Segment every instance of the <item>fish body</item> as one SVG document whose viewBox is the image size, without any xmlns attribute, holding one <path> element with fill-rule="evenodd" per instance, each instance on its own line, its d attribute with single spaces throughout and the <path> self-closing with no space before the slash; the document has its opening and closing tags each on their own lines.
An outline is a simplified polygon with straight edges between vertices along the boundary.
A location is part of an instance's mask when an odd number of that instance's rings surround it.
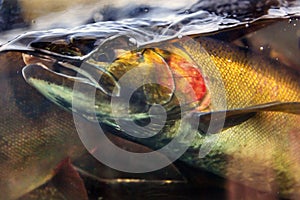
<svg viewBox="0 0 300 200">
<path fill-rule="evenodd" d="M 104 66 L 96 62 L 90 62 L 88 68 L 79 79 L 67 73 L 75 69 L 75 73 L 83 73 L 73 64 L 83 60 L 77 59 L 91 48 L 95 35 L 85 38 L 86 30 L 78 33 L 81 45 L 73 47 L 68 43 L 71 32 L 56 34 L 51 40 L 51 33 L 45 33 L 46 43 L 41 36 L 38 40 L 37 33 L 25 35 L 12 42 L 12 50 L 19 51 L 34 55 L 32 60 L 22 57 L 28 66 L 22 69 L 23 63 L 16 64 L 15 60 L 4 61 L 1 57 L 2 66 L 11 66 L 2 68 L 4 77 L 8 74 L 9 78 L 0 79 L 10 88 L 2 92 L 8 94 L 1 99 L 3 107 L 1 120 L 3 131 L 2 160 L 0 168 L 3 172 L 0 178 L 0 188 L 4 199 L 14 199 L 42 184 L 53 176 L 53 170 L 58 163 L 67 156 L 76 156 L 84 149 L 78 139 L 72 116 L 38 95 L 35 90 L 25 83 L 21 74 L 21 70 L 26 81 L 47 98 L 63 108 L 74 112 L 93 122 L 99 120 L 115 129 L 122 130 L 114 120 L 116 115 L 112 116 L 111 97 L 123 95 L 118 80 L 131 69 L 137 68 L 142 64 L 150 64 L 147 73 L 130 77 L 125 85 L 129 89 L 137 86 L 141 80 L 156 81 L 161 84 L 165 84 L 168 88 L 151 85 L 142 88 L 135 97 L 136 103 L 131 105 L 129 119 L 122 115 L 127 108 L 122 103 L 115 107 L 119 114 L 118 118 L 130 122 L 133 118 L 142 122 L 150 117 L 147 113 L 150 104 L 162 104 L 169 113 L 171 118 L 157 137 L 145 140 L 136 139 L 120 132 L 117 136 L 139 143 L 154 149 L 159 149 L 173 139 L 180 125 L 180 114 L 177 109 L 182 104 L 185 112 L 197 113 L 224 110 L 241 109 L 273 102 L 300 102 L 298 75 L 288 70 L 278 62 L 269 60 L 245 50 L 234 47 L 223 42 L 201 37 L 188 40 L 179 38 L 151 43 L 123 53 L 121 57 Z M 196 128 L 187 123 L 183 125 L 182 130 L 195 136 L 189 148 L 180 158 L 183 162 L 266 192 L 278 193 L 282 196 L 292 197 L 300 194 L 299 177 L 299 144 L 297 140 L 299 132 L 299 115 L 283 112 L 269 112 L 259 112 L 241 122 L 212 135 L 203 134 Z M 86 91 L 74 91 L 74 83 L 78 83 L 88 90 L 96 88 L 95 102 L 98 107 L 91 107 L 91 99 Z M 201 148 L 210 138 L 214 142 L 208 154 L 202 158 L 198 156 Z M 100 74 L 105 80 L 97 84 L 94 79 Z M 60 65 L 58 72 L 53 69 L 53 63 Z M 183 103 L 173 98 L 173 94 L 178 95 Z M 194 79 L 186 79 L 182 77 L 192 77 L 193 72 L 197 74 Z M 66 56 L 56 51 L 68 52 Z M 72 104 L 72 98 L 76 99 L 77 104 Z M 134 129 L 138 135 L 144 133 Z M 56 41 L 60 34 L 63 39 Z M 154 62 L 158 67 L 151 68 Z M 29 177 L 30 172 L 34 171 L 34 175 Z M 10 134 L 15 126 L 14 135 Z M 90 115 L 96 110 L 96 116 Z M 192 84 L 196 87 L 185 87 Z M 80 47 L 84 50 L 76 52 Z M 11 62 L 16 67 L 12 69 Z M 47 46 L 43 49 L 44 41 Z M 45 148 L 49 154 L 45 155 Z M 18 157 L 19 152 L 23 153 Z M 14 126 L 9 124 L 19 124 Z"/>
<path fill-rule="evenodd" d="M 172 94 L 179 95 L 179 100 L 183 100 L 184 112 L 198 112 L 240 109 L 272 102 L 300 102 L 300 86 L 297 73 L 293 73 L 275 61 L 271 61 L 247 51 L 233 47 L 225 43 L 207 38 L 198 38 L 199 45 L 194 45 L 194 41 L 182 39 L 171 40 L 158 43 L 153 46 L 149 44 L 136 50 L 125 53 L 109 65 L 103 67 L 105 73 L 109 72 L 116 78 L 114 87 L 122 76 L 132 69 L 139 67 L 141 63 L 155 63 L 162 68 L 167 62 L 170 71 L 160 68 L 156 70 L 147 69 L 148 75 L 160 83 L 168 82 L 169 77 L 174 78 L 174 82 L 168 85 L 168 89 L 153 85 L 143 88 L 141 97 L 145 104 L 158 103 L 154 100 L 166 101 L 163 105 L 167 111 L 174 111 L 175 115 L 171 112 L 172 120 L 168 121 L 157 137 L 142 139 L 137 139 L 121 133 L 117 136 L 137 142 L 154 149 L 162 148 L 175 137 L 181 122 L 176 113 L 176 109 L 180 104 L 177 99 L 171 98 Z M 198 129 L 185 122 L 181 130 L 194 136 L 189 148 L 179 159 L 184 162 L 195 167 L 207 170 L 221 176 L 265 192 L 276 193 L 284 197 L 297 197 L 300 192 L 300 161 L 298 153 L 300 149 L 298 138 L 300 115 L 285 112 L 263 111 L 237 124 L 211 135 L 200 134 Z M 89 98 L 81 91 L 72 91 L 68 82 L 75 81 L 52 73 L 45 75 L 42 68 L 30 66 L 25 72 L 25 79 L 47 97 L 57 104 L 63 107 L 62 99 L 69 105 L 73 104 L 68 96 L 73 92 L 79 103 L 65 108 L 77 113 L 90 120 L 95 121 L 89 114 L 92 110 L 89 104 L 84 104 Z M 112 119 L 117 116 L 112 116 L 111 99 L 107 98 L 110 87 L 104 87 L 115 80 L 105 80 L 97 88 L 95 99 L 97 117 L 101 122 L 106 123 L 114 128 L 123 130 Z M 191 66 L 197 68 L 201 74 L 196 77 L 200 81 L 205 80 L 205 87 L 193 95 L 185 88 L 190 79 L 184 80 L 186 76 L 191 77 L 189 70 Z M 143 80 L 147 79 L 147 73 L 135 75 L 125 81 L 128 87 L 135 87 L 139 78 Z M 200 150 L 207 140 L 213 141 L 210 151 L 203 157 L 199 156 Z M 142 115 L 135 115 L 141 110 L 137 103 L 130 112 L 135 119 L 144 119 Z M 119 114 L 118 119 L 131 120 Z M 133 132 L 143 135 L 142 131 L 132 129 Z M 121 103 L 118 108 L 121 114 L 123 108 Z M 166 63 L 162 64 L 157 58 L 162 58 Z M 155 52 L 148 57 L 146 51 Z M 172 58 L 178 58 L 175 63 L 171 63 Z M 54 93 L 50 94 L 47 85 L 51 88 Z M 138 59 L 136 55 L 142 55 L 143 59 Z M 181 140 L 182 145 L 189 141 Z M 203 87 L 202 83 L 195 88 Z M 161 69 L 163 73 L 154 73 L 159 71 Z M 92 83 L 87 87 L 93 87 Z"/>
<path fill-rule="evenodd" d="M 48 181 L 54 176 L 57 165 L 64 159 L 68 157 L 72 158 L 77 157 L 85 151 L 79 139 L 71 115 L 60 108 L 54 105 L 38 93 L 24 81 L 20 71 L 24 64 L 21 59 L 21 54 L 16 52 L 10 52 L 0 55 L 1 69 L 1 76 L 0 78 L 2 95 L 0 99 L 1 103 L 0 130 L 0 192 L 1 190 L 0 199 L 16 199 L 38 187 Z"/>
</svg>

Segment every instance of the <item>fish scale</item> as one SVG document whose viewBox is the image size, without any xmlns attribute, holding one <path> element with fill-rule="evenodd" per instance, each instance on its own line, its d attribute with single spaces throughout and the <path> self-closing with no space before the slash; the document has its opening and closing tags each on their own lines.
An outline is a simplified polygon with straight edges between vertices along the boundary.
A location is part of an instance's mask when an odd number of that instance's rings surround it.
<svg viewBox="0 0 300 200">
<path fill-rule="evenodd" d="M 10 66 L 11 68 L 7 71 L 1 71 L 2 75 L 6 75 L 6 79 L 0 79 L 1 85 L 0 92 L 5 95 L 1 96 L 0 101 L 2 106 L 0 108 L 0 134 L 1 138 L 0 142 L 0 189 L 1 187 L 0 199 L 14 199 L 36 188 L 51 178 L 54 169 L 59 162 L 67 156 L 72 157 L 81 153 L 84 149 L 80 141 L 77 136 L 77 133 L 72 120 L 72 115 L 51 104 L 34 90 L 25 83 L 21 74 L 16 72 L 24 65 L 16 54 L 12 54 L 8 53 L 0 55 L 1 66 Z M 22 103 L 19 101 L 24 101 L 21 106 L 27 106 L 27 110 L 16 105 Z M 50 108 L 45 110 L 41 110 L 41 107 L 46 105 Z M 14 93 L 18 90 L 19 94 Z M 33 114 L 31 117 L 27 114 Z M 43 151 L 46 147 L 47 151 Z M 6 70 L 2 67 L 1 70 Z M 63 119 L 64 123 L 61 123 Z"/>
</svg>

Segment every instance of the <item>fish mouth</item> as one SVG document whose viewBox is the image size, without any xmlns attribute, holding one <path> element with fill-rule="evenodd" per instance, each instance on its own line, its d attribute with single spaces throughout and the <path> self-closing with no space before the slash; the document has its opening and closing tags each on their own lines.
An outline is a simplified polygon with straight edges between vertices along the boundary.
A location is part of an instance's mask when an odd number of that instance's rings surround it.
<svg viewBox="0 0 300 200">
<path fill-rule="evenodd" d="M 119 88 L 118 84 L 110 74 L 104 70 L 100 70 L 89 64 L 85 64 L 83 68 L 64 61 L 57 60 L 49 56 L 41 55 L 32 55 L 27 53 L 23 53 L 23 60 L 26 65 L 22 70 L 23 77 L 27 83 L 33 87 L 45 97 L 62 108 L 77 114 L 91 121 L 96 121 L 110 118 L 111 114 L 110 105 L 111 98 L 119 96 Z M 76 84 L 80 89 L 73 88 Z M 74 63 L 78 63 L 76 59 Z M 74 105 L 74 98 L 76 102 Z"/>
</svg>

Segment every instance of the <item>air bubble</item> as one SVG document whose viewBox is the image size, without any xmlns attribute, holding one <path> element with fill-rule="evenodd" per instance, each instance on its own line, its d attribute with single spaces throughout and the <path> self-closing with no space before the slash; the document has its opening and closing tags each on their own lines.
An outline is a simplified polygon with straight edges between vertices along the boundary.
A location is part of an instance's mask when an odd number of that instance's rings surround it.
<svg viewBox="0 0 300 200">
<path fill-rule="evenodd" d="M 128 39 L 128 44 L 130 47 L 137 46 L 137 40 L 135 38 L 131 37 L 129 38 Z"/>
</svg>

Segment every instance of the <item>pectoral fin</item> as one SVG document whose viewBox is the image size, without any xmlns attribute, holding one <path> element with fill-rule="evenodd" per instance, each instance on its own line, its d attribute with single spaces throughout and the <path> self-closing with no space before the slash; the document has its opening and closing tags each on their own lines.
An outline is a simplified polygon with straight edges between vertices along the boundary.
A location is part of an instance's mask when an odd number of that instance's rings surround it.
<svg viewBox="0 0 300 200">
<path fill-rule="evenodd" d="M 66 199 L 81 200 L 88 200 L 88 196 L 83 181 L 76 170 L 74 168 L 71 164 L 69 158 L 63 160 L 59 166 L 58 166 L 56 174 L 53 178 L 52 180 L 53 184 L 57 189 Z"/>
<path fill-rule="evenodd" d="M 201 134 L 209 133 L 212 134 L 218 133 L 225 129 L 238 125 L 246 121 L 254 116 L 259 112 L 265 112 L 269 111 L 276 112 L 282 112 L 294 114 L 300 114 L 300 102 L 272 102 L 270 103 L 262 104 L 244 108 L 228 110 L 202 113 L 193 113 L 192 116 L 195 120 L 196 117 L 199 121 L 198 129 Z"/>
<path fill-rule="evenodd" d="M 79 174 L 71 164 L 69 158 L 68 158 L 61 161 L 58 165 L 53 172 L 53 178 L 49 181 L 41 186 L 19 198 L 19 200 L 31 200 L 44 199 L 67 200 L 88 200 L 88 196 L 82 179 Z"/>
</svg>

